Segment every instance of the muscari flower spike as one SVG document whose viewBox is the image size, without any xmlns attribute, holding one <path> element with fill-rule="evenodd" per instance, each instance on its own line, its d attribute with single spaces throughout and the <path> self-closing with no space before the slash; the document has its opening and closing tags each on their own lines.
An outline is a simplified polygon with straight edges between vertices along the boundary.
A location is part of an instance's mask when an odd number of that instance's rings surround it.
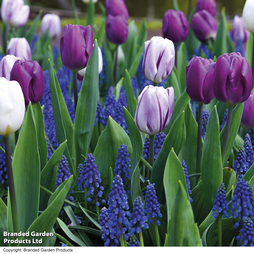
<svg viewBox="0 0 254 254">
<path fill-rule="evenodd" d="M 94 126 L 96 126 L 97 122 L 98 124 L 103 123 L 103 109 L 102 105 L 100 101 L 98 101 L 97 104 L 97 108 L 96 113 L 95 122 Z"/>
<path fill-rule="evenodd" d="M 202 123 L 202 137 L 204 141 L 206 134 L 206 127 L 208 123 L 209 117 L 210 115 L 208 110 L 204 109 L 203 108 Z"/>
<path fill-rule="evenodd" d="M 193 202 L 193 200 L 190 196 L 192 193 L 190 183 L 189 177 L 188 173 L 187 166 L 184 160 L 182 160 L 181 163 L 184 170 L 186 181 L 188 191 L 189 197 L 190 202 Z"/>
<path fill-rule="evenodd" d="M 219 127 L 221 132 L 221 130 L 222 130 L 227 121 L 228 109 L 226 109 L 224 113 L 224 115 L 221 123 Z"/>
<path fill-rule="evenodd" d="M 7 174 L 6 159 L 5 154 L 1 149 L 0 152 L 0 184 L 6 187 L 7 187 L 8 183 L 7 178 L 8 180 Z"/>
<path fill-rule="evenodd" d="M 244 139 L 244 148 L 246 155 L 246 164 L 247 170 L 251 167 L 254 162 L 254 153 L 251 141 L 251 138 L 249 134 L 247 133 Z"/>
<path fill-rule="evenodd" d="M 92 200 L 94 200 L 97 207 L 99 207 L 101 202 L 102 203 L 106 203 L 106 201 L 102 198 L 103 194 L 104 187 L 100 185 L 101 183 L 100 172 L 99 172 L 95 163 L 95 159 L 91 153 L 89 153 L 84 163 L 83 167 L 82 169 L 82 165 L 77 168 L 80 172 L 76 183 L 78 187 L 79 190 L 87 188 L 87 201 L 91 203 L 94 201 Z"/>
<path fill-rule="evenodd" d="M 148 229 L 147 218 L 145 215 L 145 212 L 144 205 L 140 196 L 139 196 L 134 200 L 134 204 L 133 211 L 130 218 L 130 223 L 132 227 L 131 229 L 131 233 L 134 234 L 136 231 L 136 233 L 140 233 L 142 228 L 144 229 Z"/>
<path fill-rule="evenodd" d="M 236 236 L 236 240 L 242 242 L 242 246 L 254 246 L 254 223 L 252 219 L 248 218 L 247 217 L 243 225 L 243 229 L 242 227 L 239 232 L 239 235 Z"/>
<path fill-rule="evenodd" d="M 229 207 L 226 200 L 226 191 L 224 183 L 222 183 L 219 187 L 217 191 L 216 196 L 214 201 L 212 210 L 213 212 L 213 217 L 216 218 L 217 218 L 219 214 L 224 214 L 226 218 L 228 218 L 230 217 L 227 211 L 229 210 Z"/>
<path fill-rule="evenodd" d="M 132 234 L 130 237 L 129 242 L 129 246 L 131 247 L 135 247 L 140 246 L 140 242 L 139 241 L 135 235 L 136 234 Z"/>
<path fill-rule="evenodd" d="M 156 218 L 158 217 L 162 217 L 162 215 L 160 211 L 160 205 L 158 201 L 158 196 L 157 198 L 156 192 L 154 187 L 155 183 L 151 184 L 152 183 L 148 182 L 146 194 L 146 203 L 145 207 L 146 207 L 145 211 L 147 214 L 148 223 L 150 224 L 154 222 L 153 221 L 159 226 L 160 226 L 160 221 Z"/>
<path fill-rule="evenodd" d="M 65 155 L 62 155 L 62 157 L 60 161 L 59 166 L 57 173 L 58 173 L 56 179 L 56 185 L 58 186 L 60 185 L 71 176 L 70 170 L 69 168 L 67 159 Z"/>
<path fill-rule="evenodd" d="M 242 178 L 245 173 L 247 172 L 246 161 L 246 155 L 244 147 L 240 147 L 240 148 L 235 159 L 233 166 L 233 168 L 238 176 L 240 177 L 238 178 Z"/>
<path fill-rule="evenodd" d="M 248 130 L 248 134 L 250 135 L 251 139 L 252 146 L 254 149 L 254 128 L 252 128 Z"/>
<path fill-rule="evenodd" d="M 100 212 L 100 217 L 99 219 L 101 228 L 100 233 L 101 231 L 101 238 L 104 242 L 104 246 L 110 246 L 114 245 L 113 239 L 111 239 L 110 235 L 111 227 L 111 223 L 109 219 L 109 215 L 108 210 L 106 207 L 103 207 Z"/>
</svg>

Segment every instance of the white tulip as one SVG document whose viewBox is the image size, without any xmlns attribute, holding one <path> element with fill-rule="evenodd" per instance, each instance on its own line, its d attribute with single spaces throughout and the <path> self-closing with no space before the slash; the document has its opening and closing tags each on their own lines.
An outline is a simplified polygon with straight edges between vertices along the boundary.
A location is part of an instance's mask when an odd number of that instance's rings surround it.
<svg viewBox="0 0 254 254">
<path fill-rule="evenodd" d="M 2 77 L 0 79 L 0 135 L 4 136 L 12 133 L 19 129 L 23 122 L 25 114 L 25 102 L 22 90 L 20 84 L 16 81 L 8 81 L 6 78 Z"/>
<path fill-rule="evenodd" d="M 242 18 L 243 16 L 243 23 L 245 28 L 252 33 L 254 33 L 254 21 L 253 17 L 254 9 L 254 0 L 247 0 L 244 6 L 243 11 Z"/>
<path fill-rule="evenodd" d="M 47 30 L 49 31 L 49 34 L 51 38 L 54 38 L 60 35 L 61 33 L 61 21 L 59 16 L 55 14 L 47 14 L 43 16 L 41 23 L 41 31 L 43 35 L 44 35 Z"/>
</svg>

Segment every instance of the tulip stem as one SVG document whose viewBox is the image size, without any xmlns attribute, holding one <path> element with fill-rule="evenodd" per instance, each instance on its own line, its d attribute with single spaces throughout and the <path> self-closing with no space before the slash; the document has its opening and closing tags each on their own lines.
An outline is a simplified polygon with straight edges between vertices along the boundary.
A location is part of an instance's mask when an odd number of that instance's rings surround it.
<svg viewBox="0 0 254 254">
<path fill-rule="evenodd" d="M 228 105 L 228 113 L 227 120 L 225 128 L 224 137 L 222 147 L 222 161 L 224 165 L 224 163 L 225 157 L 227 145 L 230 129 L 232 118 L 233 109 L 233 105 Z"/>
<path fill-rule="evenodd" d="M 150 142 L 149 143 L 149 162 L 151 166 L 153 166 L 154 158 L 154 143 L 155 135 L 149 135 Z"/>
<path fill-rule="evenodd" d="M 197 149 L 196 166 L 196 173 L 200 173 L 201 171 L 201 160 L 202 144 L 202 125 L 203 109 L 203 103 L 199 103 L 198 116 L 198 127 L 197 144 Z"/>
<path fill-rule="evenodd" d="M 14 179 L 13 174 L 11 157 L 10 146 L 9 136 L 7 135 L 5 136 L 4 137 L 5 151 L 6 161 L 7 173 L 9 189 L 10 200 L 12 217 L 13 226 L 13 230 L 14 232 L 18 232 L 18 222 L 17 211 L 16 196 L 15 192 Z"/>
<path fill-rule="evenodd" d="M 114 73 L 114 81 L 116 87 L 117 81 L 117 72 L 118 58 L 118 45 L 116 45 L 115 54 L 115 58 Z"/>
<path fill-rule="evenodd" d="M 78 15 L 77 14 L 76 9 L 75 0 L 72 0 L 72 6 L 74 14 L 75 24 L 79 25 Z"/>
<path fill-rule="evenodd" d="M 77 85 L 77 71 L 73 71 L 73 80 L 74 94 L 74 102 L 75 112 L 76 110 L 77 102 L 78 98 Z"/>
</svg>

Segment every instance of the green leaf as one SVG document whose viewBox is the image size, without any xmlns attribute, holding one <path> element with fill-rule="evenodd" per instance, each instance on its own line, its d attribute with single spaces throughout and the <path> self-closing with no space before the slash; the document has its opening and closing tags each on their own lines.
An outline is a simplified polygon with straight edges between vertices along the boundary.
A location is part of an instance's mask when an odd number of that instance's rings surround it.
<svg viewBox="0 0 254 254">
<path fill-rule="evenodd" d="M 33 22 L 30 28 L 26 34 L 25 37 L 27 40 L 29 44 L 30 45 L 31 45 L 33 38 L 33 37 L 40 22 L 42 13 L 42 10 L 40 10 L 39 13 L 33 21 Z"/>
<path fill-rule="evenodd" d="M 197 225 L 194 222 L 194 218 L 191 205 L 189 201 L 188 194 L 187 196 L 186 190 L 181 181 L 178 181 L 178 190 L 175 197 L 174 204 L 172 207 L 172 216 L 168 224 L 167 237 L 165 241 L 165 246 L 202 246 L 200 237 Z"/>
<path fill-rule="evenodd" d="M 99 82 L 98 75 L 98 48 L 97 41 L 95 41 L 93 50 L 88 62 L 87 68 L 85 74 L 80 92 L 75 115 L 74 134 L 75 145 L 76 153 L 76 165 L 83 163 L 84 159 L 87 155 L 92 134 L 94 126 L 97 106 L 97 103 L 99 99 L 98 82 Z"/>
<path fill-rule="evenodd" d="M 227 22 L 225 12 L 225 8 L 222 8 L 221 11 L 221 19 L 220 24 L 219 24 L 217 33 L 214 45 L 214 53 L 217 58 L 225 53 L 227 53 Z"/>
<path fill-rule="evenodd" d="M 166 163 L 165 168 L 163 179 L 163 181 L 165 192 L 167 209 L 167 213 L 168 223 L 171 218 L 172 214 L 172 207 L 174 206 L 176 195 L 178 191 L 179 187 L 179 181 L 181 182 L 186 192 L 187 193 L 188 193 L 185 175 L 183 168 L 179 159 L 175 153 L 173 147 L 169 155 Z"/>
<path fill-rule="evenodd" d="M 93 28 L 94 22 L 95 8 L 93 0 L 90 0 L 88 4 L 87 13 L 87 24 L 85 25 L 88 25 L 86 26 L 91 25 Z"/>
<path fill-rule="evenodd" d="M 180 11 L 180 9 L 178 5 L 178 1 L 177 0 L 173 0 L 173 4 L 174 10 L 179 11 Z"/>
<path fill-rule="evenodd" d="M 176 154 L 178 154 L 182 147 L 186 139 L 186 130 L 185 123 L 184 118 L 185 120 L 185 115 L 183 111 L 182 113 L 172 126 L 164 141 L 163 145 L 160 152 L 157 157 L 154 163 L 153 168 L 151 175 L 150 182 L 155 183 L 155 187 L 159 202 L 162 204 L 166 203 L 165 202 L 165 196 L 163 184 L 163 180 L 164 170 L 168 156 L 171 151 L 172 147 L 173 147 Z"/>
<path fill-rule="evenodd" d="M 250 33 L 246 44 L 246 59 L 247 59 L 250 66 L 252 69 L 252 60 L 253 44 L 253 35 L 254 34 Z"/>
<path fill-rule="evenodd" d="M 143 196 L 141 195 L 140 178 L 140 173 L 138 165 L 137 165 L 133 172 L 131 176 L 131 186 L 130 184 L 131 188 L 130 191 L 131 195 L 131 199 L 132 203 L 130 204 L 134 204 L 135 199 L 139 196 Z"/>
<path fill-rule="evenodd" d="M 177 101 L 178 99 L 181 95 L 181 91 L 179 78 L 177 69 L 176 69 L 174 65 L 174 68 L 172 72 L 168 78 L 166 84 L 165 83 L 165 88 L 172 86 L 174 89 L 175 100 Z"/>
<path fill-rule="evenodd" d="M 132 176 L 132 174 L 138 163 L 143 152 L 143 145 L 141 136 L 140 132 L 137 127 L 135 122 L 128 110 L 124 107 L 123 106 L 123 110 L 125 119 L 128 129 L 130 140 L 132 144 L 132 147 L 134 147 L 133 153 L 131 161 L 131 169 L 130 176 Z"/>
<path fill-rule="evenodd" d="M 222 161 L 221 157 L 220 140 L 219 124 L 219 120 L 216 107 L 215 106 L 210 115 L 206 131 L 206 136 L 203 147 L 202 151 L 201 166 L 201 174 L 203 183 L 204 193 L 205 204 L 207 215 L 213 207 L 213 204 L 218 188 L 222 182 L 223 178 Z"/>
<path fill-rule="evenodd" d="M 225 184 L 226 192 L 229 192 L 232 188 L 233 185 L 234 187 L 236 180 L 236 174 L 234 170 L 232 168 L 228 167 L 224 167 L 223 170 L 223 183 Z"/>
<path fill-rule="evenodd" d="M 101 47 L 102 45 L 105 33 L 105 28 L 106 18 L 102 18 L 102 20 L 96 33 L 94 37 L 95 38 L 96 38 L 98 42 L 98 46 Z"/>
<path fill-rule="evenodd" d="M 6 233 L 8 228 L 7 223 L 7 208 L 5 204 L 1 198 L 0 201 L 0 236 L 1 234 L 0 241 L 0 246 L 3 246 L 7 244 L 4 244 L 4 233 L 2 232 L 6 231 Z"/>
<path fill-rule="evenodd" d="M 55 198 L 52 198 L 51 202 L 47 208 L 42 213 L 32 224 L 28 229 L 27 232 L 31 232 L 34 231 L 39 233 L 39 232 L 43 233 L 44 232 L 51 232 L 54 225 L 59 214 L 61 210 L 66 196 L 68 192 L 72 182 L 73 178 L 73 176 L 72 176 L 64 182 L 52 195 Z M 50 236 L 41 238 L 41 236 L 37 237 L 33 236 L 31 234 L 28 236 L 24 236 L 23 239 L 30 240 L 32 244 L 33 238 L 34 240 L 38 239 L 38 240 L 42 238 L 43 239 L 42 243 L 37 244 L 33 244 L 33 245 L 40 246 L 48 246 L 48 238 L 52 238 Z M 24 246 L 28 244 L 23 243 L 25 244 L 21 244 L 18 246 Z"/>
<path fill-rule="evenodd" d="M 141 24 L 137 40 L 137 45 L 139 48 L 143 48 L 144 47 L 144 43 L 147 37 L 147 24 L 145 19 L 144 18 Z"/>
<path fill-rule="evenodd" d="M 140 47 L 129 69 L 129 73 L 130 77 L 132 77 L 136 74 L 140 61 L 144 51 L 144 46 L 142 47 Z"/>
<path fill-rule="evenodd" d="M 111 166 L 111 168 L 115 168 L 115 162 L 118 152 L 118 150 L 121 144 L 123 144 L 127 145 L 127 148 L 131 159 L 133 151 L 131 143 L 129 138 L 126 132 L 110 117 L 109 116 L 107 126 L 101 134 L 93 154 L 95 158 L 95 164 L 96 164 L 101 175 L 101 177 L 102 181 L 108 174 L 108 170 Z M 106 188 L 106 186 L 103 187 Z"/>
<path fill-rule="evenodd" d="M 75 168 L 76 168 L 75 164 L 75 160 L 74 137 L 74 127 L 64 100 L 62 92 L 57 79 L 56 74 L 53 68 L 51 63 L 49 61 L 49 75 L 51 98 L 53 108 L 57 139 L 58 143 L 63 143 L 67 138 L 67 146 L 64 153 L 68 161 L 70 169 L 71 174 L 76 175 Z"/>
<path fill-rule="evenodd" d="M 67 139 L 64 143 L 60 144 L 58 148 L 56 149 L 47 163 L 41 172 L 41 185 L 47 189 L 53 192 L 56 188 L 56 183 L 55 185 L 56 180 L 57 172 L 61 158 L 65 149 L 67 144 Z M 49 197 L 48 194 L 42 191 L 40 195 L 40 210 L 44 210 L 46 208 Z"/>
<path fill-rule="evenodd" d="M 39 200 L 40 182 L 40 164 L 38 146 L 36 129 L 34 119 L 34 115 L 32 109 L 31 102 L 28 107 L 22 127 L 19 136 L 13 156 L 13 160 L 12 164 L 17 206 L 18 220 L 19 230 L 25 232 L 31 224 L 38 216 Z"/>
<path fill-rule="evenodd" d="M 187 59 L 187 52 L 186 47 L 184 42 L 182 42 L 178 51 L 177 52 L 177 67 L 180 83 L 180 89 L 181 93 L 185 91 L 186 87 L 186 75 Z"/>
</svg>

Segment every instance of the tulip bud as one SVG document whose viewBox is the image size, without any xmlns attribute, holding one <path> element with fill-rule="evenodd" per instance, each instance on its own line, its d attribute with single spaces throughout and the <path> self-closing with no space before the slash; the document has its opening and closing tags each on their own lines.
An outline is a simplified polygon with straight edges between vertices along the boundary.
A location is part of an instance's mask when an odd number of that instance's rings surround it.
<svg viewBox="0 0 254 254">
<path fill-rule="evenodd" d="M 63 29 L 60 41 L 60 51 L 63 64 L 69 69 L 76 71 L 86 67 L 89 58 L 93 48 L 93 34 L 91 26 L 89 24 L 87 27 L 76 25 L 67 24 Z"/>
<path fill-rule="evenodd" d="M 197 0 L 196 7 L 196 12 L 204 10 L 208 11 L 212 16 L 215 16 L 216 12 L 216 1 L 214 0 Z"/>
<path fill-rule="evenodd" d="M 128 21 L 129 17 L 128 9 L 127 8 L 125 4 L 125 1 L 121 0 L 105 0 L 106 17 L 107 16 L 110 14 L 113 16 L 117 16 L 123 14 L 126 20 Z"/>
<path fill-rule="evenodd" d="M 174 45 L 172 41 L 158 36 L 154 36 L 149 40 L 145 42 L 145 49 L 142 66 L 143 72 L 146 78 L 154 82 L 159 83 L 170 75 L 174 67 L 175 61 L 175 50 Z"/>
<path fill-rule="evenodd" d="M 191 59 L 186 68 L 186 90 L 191 99 L 199 103 L 209 104 L 214 97 L 212 78 L 213 76 L 215 62 L 213 60 L 209 59 L 205 59 L 201 57 L 195 57 Z"/>
<path fill-rule="evenodd" d="M 25 103 L 23 94 L 20 86 L 18 82 L 14 81 L 9 81 L 3 77 L 1 77 L 0 80 L 0 120 L 1 118 L 0 125 L 0 135 L 4 136 L 12 133 L 19 129 L 23 121 L 25 113 Z"/>
<path fill-rule="evenodd" d="M 122 44 L 127 40 L 128 34 L 128 22 L 126 18 L 125 18 L 123 14 L 116 16 L 112 16 L 110 13 L 107 17 L 106 22 L 106 26 L 105 28 L 107 37 L 109 40 L 111 42 L 115 44 Z M 123 0 L 119 0 L 121 1 Z"/>
<path fill-rule="evenodd" d="M 244 27 L 249 31 L 249 32 L 254 33 L 254 23 L 253 19 L 254 7 L 254 1 L 252 0 L 246 0 L 243 10 L 243 15 L 242 13 Z"/>
<path fill-rule="evenodd" d="M 163 24 L 162 31 L 163 37 L 173 41 L 174 43 L 178 43 L 186 40 L 189 30 L 189 26 L 188 21 L 185 15 L 182 11 L 176 11 L 171 9 L 166 12 L 165 13 L 163 17 Z"/>
<path fill-rule="evenodd" d="M 207 42 L 210 38 L 215 39 L 216 37 L 218 26 L 216 19 L 208 12 L 206 10 L 202 10 L 202 11 L 197 12 L 193 15 L 191 23 L 191 27 L 193 30 L 196 37 L 202 42 Z"/>
<path fill-rule="evenodd" d="M 43 16 L 41 23 L 41 31 L 43 35 L 44 35 L 47 30 L 49 31 L 49 34 L 51 38 L 55 38 L 59 35 L 61 34 L 61 22 L 59 16 L 55 14 L 47 14 Z"/>
<path fill-rule="evenodd" d="M 41 67 L 37 61 L 25 60 L 17 60 L 13 66 L 10 75 L 11 80 L 17 80 L 20 85 L 22 89 L 24 96 L 25 100 L 25 104 L 27 107 L 30 101 L 31 101 L 32 105 L 38 102 L 42 99 L 44 92 L 44 80 L 43 73 Z"/>
<path fill-rule="evenodd" d="M 246 42 L 248 38 L 249 35 L 249 31 L 245 29 L 244 25 L 243 24 L 243 18 L 236 15 L 235 16 L 232 23 L 232 29 L 231 33 L 232 37 L 235 41 L 242 40 L 240 41 Z"/>
<path fill-rule="evenodd" d="M 173 111 L 174 107 L 174 90 L 172 86 L 166 89 L 162 87 L 155 87 L 150 85 L 145 87 L 141 93 L 138 98 L 138 104 L 135 116 L 135 121 L 138 128 L 141 132 L 151 135 L 154 135 L 164 130 L 167 126 L 172 116 Z"/>
<path fill-rule="evenodd" d="M 241 120 L 241 124 L 244 128 L 249 129 L 254 128 L 254 97 L 254 93 L 251 93 L 249 97 L 244 103 L 243 113 L 242 116 Z"/>
<path fill-rule="evenodd" d="M 220 101 L 229 104 L 237 104 L 246 101 L 250 95 L 252 88 L 252 74 L 250 66 L 247 60 L 243 57 L 242 57 L 240 53 L 232 52 L 234 53 L 226 53 L 218 57 L 217 61 L 214 67 L 213 83 L 214 87 L 214 93 L 216 98 Z"/>
<path fill-rule="evenodd" d="M 98 73 L 100 73 L 102 71 L 103 67 L 103 62 L 102 53 L 100 47 L 98 47 Z M 84 76 L 86 71 L 86 67 L 78 71 L 78 74 L 82 76 L 83 79 Z"/>
<path fill-rule="evenodd" d="M 32 54 L 30 46 L 28 42 L 25 38 L 11 38 L 11 39 L 8 45 L 7 52 L 8 54 L 13 55 L 19 58 L 26 60 L 31 60 L 32 58 Z"/>
<path fill-rule="evenodd" d="M 2 19 L 5 23 L 17 28 L 23 26 L 27 23 L 29 16 L 30 12 L 30 8 L 28 5 L 24 5 L 24 1 L 22 0 L 4 0 L 2 1 L 1 10 L 1 15 Z"/>
<path fill-rule="evenodd" d="M 4 77 L 8 80 L 10 81 L 10 73 L 12 68 L 14 64 L 19 58 L 15 57 L 17 56 L 11 55 L 7 55 L 5 56 L 1 59 L 0 66 L 0 77 Z"/>
</svg>

